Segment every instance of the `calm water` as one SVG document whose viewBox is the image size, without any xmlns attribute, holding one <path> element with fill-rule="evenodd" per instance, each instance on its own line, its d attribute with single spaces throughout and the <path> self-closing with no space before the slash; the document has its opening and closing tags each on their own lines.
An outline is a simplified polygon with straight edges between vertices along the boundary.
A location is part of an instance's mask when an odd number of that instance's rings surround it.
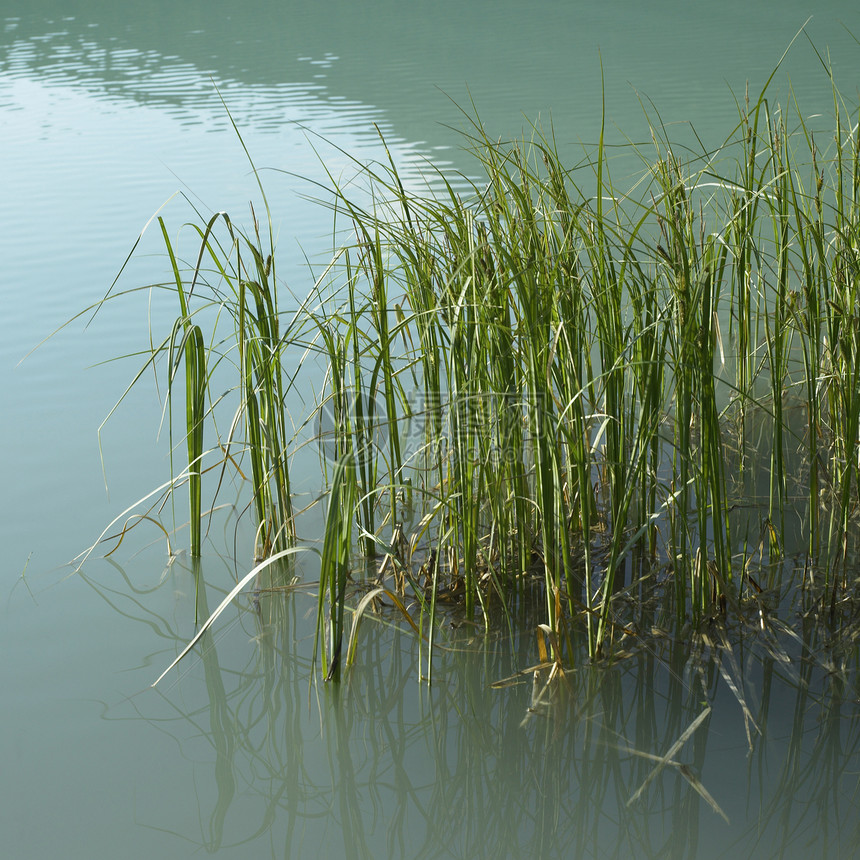
<svg viewBox="0 0 860 860">
<path fill-rule="evenodd" d="M 820 49 L 829 48 L 837 79 L 849 97 L 858 91 L 860 12 L 851 2 L 549 2 L 284 3 L 156 2 L 137 5 L 45 2 L 0 3 L 0 153 L 2 157 L 0 375 L 3 398 L 2 617 L 0 823 L 5 857 L 369 857 L 854 857 L 860 840 L 860 730 L 853 656 L 815 643 L 815 658 L 800 662 L 802 643 L 794 639 L 642 649 L 610 670 L 575 672 L 541 698 L 531 674 L 510 685 L 490 686 L 537 662 L 533 639 L 476 641 L 459 629 L 434 664 L 437 685 L 421 685 L 416 639 L 370 623 L 361 630 L 370 659 L 340 691 L 309 685 L 312 598 L 302 589 L 247 601 L 219 622 L 213 638 L 156 692 L 147 687 L 193 633 L 193 577 L 182 556 L 169 568 L 157 533 L 70 578 L 65 562 L 92 542 L 110 520 L 169 474 L 155 386 L 136 392 L 97 438 L 97 431 L 137 364 L 102 362 L 146 347 L 149 317 L 156 326 L 175 310 L 133 299 L 73 324 L 19 364 L 41 340 L 107 291 L 142 228 L 159 207 L 174 233 L 194 214 L 178 190 L 204 212 L 224 209 L 245 220 L 255 184 L 220 97 L 227 103 L 258 165 L 321 180 L 325 168 L 346 179 L 354 169 L 344 152 L 363 160 L 383 158 L 377 126 L 410 182 L 420 183 L 422 164 L 472 170 L 454 129 L 466 124 L 454 105 L 472 98 L 491 135 L 517 134 L 530 120 L 552 121 L 561 147 L 576 156 L 599 134 L 601 62 L 611 139 L 646 138 L 640 101 L 654 100 L 665 122 L 716 143 L 728 134 L 738 114 L 730 92 L 757 91 L 811 11 L 808 33 Z M 332 246 L 330 214 L 303 199 L 312 187 L 283 173 L 267 172 L 284 276 L 298 294 L 310 285 L 304 258 L 321 261 Z M 775 99 L 793 90 L 807 115 L 829 109 L 829 82 L 803 36 L 773 83 Z M 248 563 L 250 538 L 221 523 L 203 565 L 212 605 Z M 128 288 L 166 277 L 159 244 L 148 232 L 119 286 Z M 649 782 L 655 764 L 698 719 L 697 728 Z M 307 476 L 301 492 L 320 491 Z"/>
</svg>

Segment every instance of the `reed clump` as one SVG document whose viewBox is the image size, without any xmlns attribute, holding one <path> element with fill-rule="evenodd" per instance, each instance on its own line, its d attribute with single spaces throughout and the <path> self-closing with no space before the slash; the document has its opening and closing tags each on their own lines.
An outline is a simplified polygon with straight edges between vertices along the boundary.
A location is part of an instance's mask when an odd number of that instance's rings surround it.
<svg viewBox="0 0 860 860">
<path fill-rule="evenodd" d="M 440 607 L 454 602 L 466 621 L 504 618 L 539 585 L 547 647 L 559 662 L 581 636 L 591 658 L 606 654 L 619 631 L 636 627 L 635 606 L 662 594 L 661 612 L 695 624 L 715 614 L 759 612 L 787 553 L 799 558 L 797 584 L 812 583 L 838 603 L 856 562 L 860 405 L 860 135 L 857 106 L 849 108 L 834 87 L 833 113 L 825 129 L 760 97 L 739 103 L 739 121 L 719 147 L 697 151 L 675 144 L 655 119 L 650 144 L 626 147 L 643 165 L 638 180 L 622 190 L 613 181 L 603 135 L 585 160 L 569 169 L 554 140 L 536 127 L 525 140 L 495 142 L 474 117 L 466 138 L 483 178 L 437 174 L 435 194 L 408 192 L 393 161 L 361 167 L 367 194 L 340 188 L 332 176 L 325 201 L 348 236 L 296 310 L 279 308 L 273 244 L 258 226 L 245 235 L 223 214 L 197 225 L 198 257 L 187 273 L 181 273 L 165 230 L 182 316 L 149 360 L 167 356 L 172 383 L 182 361 L 186 372 L 188 460 L 192 523 L 203 517 L 196 476 L 204 456 L 200 427 L 216 417 L 211 375 L 234 372 L 236 407 L 228 433 L 208 449 L 220 473 L 249 479 L 259 558 L 293 547 L 297 540 L 288 459 L 306 439 L 289 431 L 284 417 L 295 381 L 314 378 L 307 356 L 324 357 L 317 410 L 298 425 L 317 427 L 321 474 L 333 476 L 321 558 L 319 621 L 327 675 L 336 673 L 344 629 L 344 605 L 356 584 L 379 600 L 396 605 L 431 645 Z"/>
</svg>

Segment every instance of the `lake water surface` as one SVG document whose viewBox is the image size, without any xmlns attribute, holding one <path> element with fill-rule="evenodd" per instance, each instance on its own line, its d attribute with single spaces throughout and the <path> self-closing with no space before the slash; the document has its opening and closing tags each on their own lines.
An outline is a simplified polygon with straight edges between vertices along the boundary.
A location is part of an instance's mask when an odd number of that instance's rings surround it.
<svg viewBox="0 0 860 860">
<path fill-rule="evenodd" d="M 534 635 L 476 637 L 466 626 L 450 630 L 429 688 L 419 680 L 426 659 L 415 636 L 376 622 L 362 626 L 364 659 L 339 689 L 311 681 L 313 571 L 296 566 L 297 588 L 257 595 L 225 613 L 211 637 L 155 691 L 148 687 L 194 632 L 194 572 L 182 554 L 170 565 L 158 532 L 71 576 L 67 563 L 125 508 L 170 475 L 155 384 L 137 390 L 98 436 L 97 429 L 128 383 L 138 361 L 108 362 L 147 347 L 149 332 L 176 312 L 134 297 L 71 324 L 30 355 L 35 345 L 106 293 L 144 226 L 158 208 L 173 232 L 200 212 L 226 210 L 245 223 L 259 194 L 226 107 L 265 178 L 278 234 L 281 274 L 298 295 L 311 285 L 307 261 L 318 265 L 332 249 L 332 214 L 305 198 L 325 176 L 350 177 L 357 160 L 385 159 L 380 132 L 408 182 L 420 184 L 428 166 L 474 172 L 457 130 L 468 125 L 457 106 L 473 103 L 491 137 L 517 135 L 539 120 L 574 162 L 599 134 L 603 96 L 609 142 L 648 141 L 643 105 L 672 129 L 717 144 L 733 130 L 746 83 L 757 93 L 804 22 L 813 44 L 828 53 L 839 85 L 855 103 L 860 82 L 860 10 L 848 0 L 707 3 L 691 0 L 392 3 L 154 2 L 130 4 L 0 1 L 0 153 L 2 157 L 0 371 L 4 468 L 2 508 L 0 826 L 4 856 L 17 858 L 347 857 L 855 857 L 860 851 L 860 742 L 856 648 L 831 647 L 812 627 L 761 640 L 705 633 L 679 645 L 657 636 L 611 668 L 579 668 L 544 691 L 545 676 L 517 673 L 537 662 Z M 809 116 L 832 109 L 831 85 L 809 40 L 801 34 L 772 83 L 772 101 L 794 97 Z M 234 532 L 222 522 L 201 563 L 211 608 L 250 564 L 252 536 Z M 166 278 L 169 265 L 151 228 L 118 285 L 124 289 Z M 298 463 L 299 491 L 310 496 L 322 490 Z M 634 167 L 620 158 L 616 180 Z"/>
</svg>

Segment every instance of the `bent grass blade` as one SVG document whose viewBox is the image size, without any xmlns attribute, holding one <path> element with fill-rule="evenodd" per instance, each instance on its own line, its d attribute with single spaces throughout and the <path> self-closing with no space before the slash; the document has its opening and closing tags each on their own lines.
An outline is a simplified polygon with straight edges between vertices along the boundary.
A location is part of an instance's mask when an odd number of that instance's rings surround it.
<svg viewBox="0 0 860 860">
<path fill-rule="evenodd" d="M 222 613 L 251 581 L 263 570 L 282 558 L 302 552 L 317 552 L 313 547 L 290 547 L 271 556 L 250 570 L 234 587 L 205 621 L 198 632 L 190 641 L 171 664 L 167 667 L 151 686 L 156 687 L 161 680 L 191 651 L 200 639 Z"/>
</svg>

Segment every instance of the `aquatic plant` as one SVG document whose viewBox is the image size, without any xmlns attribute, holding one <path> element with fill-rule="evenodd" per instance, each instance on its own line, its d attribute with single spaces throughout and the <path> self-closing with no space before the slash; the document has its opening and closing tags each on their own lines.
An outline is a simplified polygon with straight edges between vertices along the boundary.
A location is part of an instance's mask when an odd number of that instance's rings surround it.
<svg viewBox="0 0 860 860">
<path fill-rule="evenodd" d="M 788 552 L 800 522 L 805 575 L 836 602 L 857 555 L 856 504 L 860 422 L 860 123 L 834 86 L 833 125 L 822 132 L 798 110 L 770 104 L 766 86 L 757 99 L 739 101 L 739 120 L 719 147 L 696 150 L 674 143 L 653 112 L 650 146 L 630 143 L 625 152 L 642 160 L 642 172 L 628 189 L 613 182 L 604 134 L 582 162 L 568 168 L 552 136 L 535 126 L 524 140 L 495 141 L 472 111 L 464 138 L 483 174 L 481 181 L 437 172 L 437 194 L 407 191 L 394 161 L 359 166 L 365 188 L 340 186 L 333 175 L 318 194 L 332 210 L 344 241 L 296 309 L 279 307 L 270 211 L 260 184 L 269 230 L 240 231 L 223 212 L 193 224 L 197 261 L 184 272 L 160 218 L 181 311 L 170 333 L 147 357 L 147 366 L 167 358 L 169 403 L 173 403 L 181 361 L 185 368 L 187 479 L 191 493 L 192 555 L 201 552 L 201 462 L 214 456 L 220 476 L 212 504 L 225 477 L 249 481 L 258 560 L 289 550 L 297 540 L 288 460 L 316 421 L 322 476 L 332 473 L 321 559 L 317 637 L 327 678 L 337 675 L 349 596 L 372 588 L 418 610 L 421 637 L 429 618 L 428 674 L 435 618 L 442 603 L 459 605 L 466 621 L 505 619 L 538 581 L 552 660 L 572 659 L 580 635 L 591 659 L 612 654 L 613 643 L 636 627 L 635 597 L 660 591 L 663 612 L 694 624 L 714 615 L 758 613 L 776 567 L 764 564 Z M 310 355 L 322 356 L 326 367 L 315 409 L 294 433 L 287 429 L 287 400 Z M 220 433 L 212 381 L 234 373 L 235 411 L 226 437 Z"/>
</svg>

